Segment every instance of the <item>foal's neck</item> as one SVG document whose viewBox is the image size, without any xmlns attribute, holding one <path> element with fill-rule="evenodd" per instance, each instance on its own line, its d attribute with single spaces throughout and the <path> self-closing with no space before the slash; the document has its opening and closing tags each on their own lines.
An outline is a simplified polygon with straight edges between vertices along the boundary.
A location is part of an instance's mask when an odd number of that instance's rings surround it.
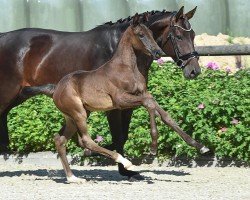
<svg viewBox="0 0 250 200">
<path fill-rule="evenodd" d="M 131 37 L 133 37 L 133 36 L 129 31 L 131 30 L 126 30 L 123 35 L 119 43 L 117 48 L 116 53 L 115 53 L 113 58 L 117 60 L 122 64 L 125 65 L 127 65 L 133 68 L 135 67 L 137 62 L 136 61 L 137 58 L 131 42 Z"/>
</svg>

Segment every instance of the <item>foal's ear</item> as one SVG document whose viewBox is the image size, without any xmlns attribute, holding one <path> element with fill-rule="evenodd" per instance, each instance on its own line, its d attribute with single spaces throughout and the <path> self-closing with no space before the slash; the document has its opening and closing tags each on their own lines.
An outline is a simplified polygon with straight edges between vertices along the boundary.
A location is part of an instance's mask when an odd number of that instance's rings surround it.
<svg viewBox="0 0 250 200">
<path fill-rule="evenodd" d="M 197 7 L 197 6 L 192 10 L 190 11 L 185 14 L 188 19 L 188 20 L 192 18 L 194 15 L 196 11 Z"/>
<path fill-rule="evenodd" d="M 182 6 L 175 16 L 175 21 L 176 23 L 179 19 L 179 18 L 183 16 L 184 6 Z"/>
<path fill-rule="evenodd" d="M 138 25 L 139 25 L 139 18 L 140 18 L 138 14 L 139 13 L 136 13 L 133 18 L 133 20 L 132 24 L 134 27 Z"/>
<path fill-rule="evenodd" d="M 149 20 L 149 15 L 148 10 L 145 14 L 144 12 L 143 19 L 143 23 L 150 21 Z"/>
</svg>

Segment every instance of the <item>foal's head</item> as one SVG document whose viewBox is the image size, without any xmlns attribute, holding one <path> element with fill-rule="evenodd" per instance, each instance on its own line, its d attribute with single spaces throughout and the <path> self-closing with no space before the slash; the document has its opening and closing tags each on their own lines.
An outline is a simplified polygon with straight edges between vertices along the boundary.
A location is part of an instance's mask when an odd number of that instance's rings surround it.
<svg viewBox="0 0 250 200">
<path fill-rule="evenodd" d="M 159 59 L 160 57 L 165 55 L 165 54 L 158 45 L 154 39 L 151 30 L 149 29 L 144 25 L 139 22 L 140 18 L 138 14 L 136 14 L 133 19 L 132 23 L 130 27 L 130 36 L 131 36 L 130 40 L 134 49 L 141 51 L 150 56 L 153 56 L 153 59 Z M 144 16 L 144 21 L 146 21 L 148 20 L 148 16 L 146 13 Z"/>
</svg>

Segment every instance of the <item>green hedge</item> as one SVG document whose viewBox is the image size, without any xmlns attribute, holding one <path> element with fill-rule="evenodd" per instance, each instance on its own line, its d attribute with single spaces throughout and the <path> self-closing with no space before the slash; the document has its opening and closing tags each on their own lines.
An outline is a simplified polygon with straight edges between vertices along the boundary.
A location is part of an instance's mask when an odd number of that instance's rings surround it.
<svg viewBox="0 0 250 200">
<path fill-rule="evenodd" d="M 230 75 L 223 71 L 205 69 L 202 74 L 196 80 L 184 80 L 181 70 L 172 64 L 168 63 L 160 67 L 155 62 L 152 66 L 149 78 L 149 89 L 159 103 L 178 123 L 187 133 L 213 150 L 219 158 L 230 157 L 241 160 L 250 161 L 250 74 L 249 70 L 240 70 L 235 75 Z M 12 110 L 9 116 L 9 127 L 11 135 L 11 147 L 13 151 L 24 152 L 50 150 L 54 150 L 53 135 L 57 133 L 63 122 L 63 118 L 53 104 L 52 100 L 44 96 L 39 96 L 29 100 L 20 106 Z M 138 157 L 145 153 L 149 152 L 149 147 L 151 141 L 149 131 L 149 118 L 145 108 L 140 108 L 134 111 L 129 133 L 129 139 L 125 145 L 126 153 L 129 157 Z M 158 119 L 159 141 L 158 155 L 162 157 L 167 155 L 186 156 L 193 157 L 198 155 L 197 151 L 185 144 L 176 133 L 172 131 Z M 89 121 L 89 131 L 94 139 L 97 135 L 103 136 L 104 140 L 101 145 L 109 144 L 111 141 L 111 137 L 109 133 L 108 124 L 104 113 L 91 113 Z M 70 142 L 67 147 L 71 153 L 81 152 L 81 150 L 74 142 Z"/>
</svg>

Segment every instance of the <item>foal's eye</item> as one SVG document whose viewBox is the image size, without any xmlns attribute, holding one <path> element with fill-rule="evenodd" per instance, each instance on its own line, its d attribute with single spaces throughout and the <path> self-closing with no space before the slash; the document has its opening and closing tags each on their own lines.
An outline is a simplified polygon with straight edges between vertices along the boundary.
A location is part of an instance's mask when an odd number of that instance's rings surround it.
<svg viewBox="0 0 250 200">
<path fill-rule="evenodd" d="M 144 37 L 144 34 L 140 33 L 139 32 L 139 37 L 142 38 Z"/>
<path fill-rule="evenodd" d="M 183 41 L 182 40 L 182 36 L 178 35 L 176 36 L 177 40 Z"/>
</svg>

